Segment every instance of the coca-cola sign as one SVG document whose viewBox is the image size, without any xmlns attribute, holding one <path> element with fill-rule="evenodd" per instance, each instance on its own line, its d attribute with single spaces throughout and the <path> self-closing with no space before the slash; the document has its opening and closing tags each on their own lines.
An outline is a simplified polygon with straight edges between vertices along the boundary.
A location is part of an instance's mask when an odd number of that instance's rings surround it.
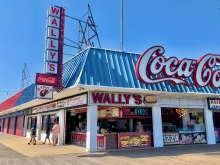
<svg viewBox="0 0 220 165">
<path fill-rule="evenodd" d="M 154 46 L 145 51 L 139 58 L 136 64 L 136 75 L 139 80 L 140 81 L 145 84 L 153 84 L 163 82 L 169 82 L 174 85 L 181 84 L 187 86 L 191 86 L 185 79 L 192 76 L 193 85 L 194 83 L 198 87 L 203 87 L 209 85 L 213 88 L 217 88 L 220 87 L 220 70 L 215 69 L 216 64 L 220 62 L 220 55 L 212 54 L 207 54 L 203 56 L 197 60 L 184 58 L 185 59 L 180 60 L 174 57 L 165 58 L 163 55 L 165 51 L 163 47 L 159 46 Z"/>
<path fill-rule="evenodd" d="M 45 85 L 49 85 L 56 86 L 57 84 L 57 76 L 53 76 L 48 74 L 43 74 L 37 73 L 36 76 L 36 84 Z"/>
</svg>

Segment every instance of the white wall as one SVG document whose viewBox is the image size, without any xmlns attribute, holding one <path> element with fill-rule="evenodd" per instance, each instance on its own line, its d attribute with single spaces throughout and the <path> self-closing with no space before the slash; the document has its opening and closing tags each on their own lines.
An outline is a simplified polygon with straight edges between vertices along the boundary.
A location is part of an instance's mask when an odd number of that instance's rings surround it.
<svg viewBox="0 0 220 165">
<path fill-rule="evenodd" d="M 67 112 L 63 109 L 58 111 L 57 116 L 59 116 L 59 120 L 60 132 L 58 135 L 58 145 L 64 145 L 65 143 L 65 128 L 66 130 L 65 124 L 65 120 L 66 122 L 65 117 L 65 112 Z"/>
<path fill-rule="evenodd" d="M 159 106 L 153 106 L 152 109 L 152 117 L 153 129 L 153 133 L 154 147 L 163 147 L 163 137 L 162 126 L 162 122 L 161 107 Z"/>
<path fill-rule="evenodd" d="M 208 110 L 208 104 L 204 110 L 205 125 L 206 129 L 207 143 L 210 144 L 216 144 L 215 134 L 214 129 L 213 119 L 212 112 L 211 110 Z"/>
<path fill-rule="evenodd" d="M 87 130 L 86 147 L 86 151 L 91 152 L 96 152 L 97 150 L 97 110 L 98 112 L 97 107 L 97 105 L 89 105 L 91 106 L 87 106 Z"/>
</svg>

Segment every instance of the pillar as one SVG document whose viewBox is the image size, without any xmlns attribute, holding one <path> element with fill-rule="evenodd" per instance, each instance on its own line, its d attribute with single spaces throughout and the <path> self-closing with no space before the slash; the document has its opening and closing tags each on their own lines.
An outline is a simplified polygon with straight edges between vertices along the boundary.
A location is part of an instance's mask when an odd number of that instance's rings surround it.
<svg viewBox="0 0 220 165">
<path fill-rule="evenodd" d="M 134 131 L 133 124 L 133 119 L 130 119 L 129 124 L 129 131 L 132 132 Z"/>
<path fill-rule="evenodd" d="M 91 152 L 96 152 L 97 150 L 97 118 L 98 112 L 97 105 L 90 105 L 88 106 L 87 107 L 87 130 L 86 147 L 86 151 Z"/>
<path fill-rule="evenodd" d="M 154 147 L 163 147 L 163 137 L 162 126 L 162 122 L 161 107 L 159 106 L 153 106 L 152 109 L 152 115 L 153 131 L 153 135 Z"/>
<path fill-rule="evenodd" d="M 65 120 L 66 122 L 65 118 L 66 114 L 64 113 L 67 112 L 63 109 L 61 109 L 57 114 L 58 117 L 59 115 L 59 119 L 60 133 L 58 135 L 58 145 L 64 145 L 65 143 L 65 129 L 66 131 L 65 124 Z"/>
<path fill-rule="evenodd" d="M 206 131 L 207 140 L 207 144 L 216 144 L 215 134 L 214 131 L 213 119 L 212 112 L 211 110 L 208 110 L 208 105 L 206 105 L 206 109 L 205 107 L 204 111 L 205 125 Z"/>
<path fill-rule="evenodd" d="M 37 140 L 40 140 L 41 138 L 41 129 L 42 125 L 41 127 L 42 123 L 42 115 L 43 114 L 39 113 L 37 115 L 37 127 L 36 125 L 37 131 Z M 27 123 L 27 122 L 26 121 L 26 123 Z M 24 132 L 25 132 L 25 131 L 24 130 Z"/>
</svg>

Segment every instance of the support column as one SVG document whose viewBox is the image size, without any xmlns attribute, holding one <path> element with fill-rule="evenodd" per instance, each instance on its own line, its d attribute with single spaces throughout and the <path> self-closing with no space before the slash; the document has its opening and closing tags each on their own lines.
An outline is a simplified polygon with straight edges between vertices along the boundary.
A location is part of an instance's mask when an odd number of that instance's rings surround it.
<svg viewBox="0 0 220 165">
<path fill-rule="evenodd" d="M 208 110 L 208 105 L 206 105 L 206 108 L 204 110 L 205 126 L 206 128 L 207 144 L 216 144 L 216 142 L 214 130 L 213 120 L 212 111 L 210 110 Z"/>
<path fill-rule="evenodd" d="M 28 118 L 25 114 L 24 119 L 24 127 L 23 131 L 24 129 L 23 133 L 23 137 L 24 137 L 28 136 L 26 135 L 27 129 L 27 118 Z M 16 119 L 17 121 L 17 117 L 16 115 Z"/>
<path fill-rule="evenodd" d="M 133 124 L 133 119 L 130 119 L 129 124 L 129 131 L 132 132 L 134 131 Z"/>
<path fill-rule="evenodd" d="M 163 137 L 162 126 L 162 122 L 161 107 L 159 106 L 153 106 L 152 109 L 152 114 L 153 130 L 153 135 L 154 147 L 163 147 Z"/>
<path fill-rule="evenodd" d="M 63 108 L 62 110 L 59 110 L 58 114 L 57 112 L 57 116 L 59 116 L 59 120 L 60 132 L 58 135 L 58 145 L 64 145 L 65 143 L 65 111 Z"/>
<path fill-rule="evenodd" d="M 96 152 L 97 150 L 97 117 L 98 113 L 97 112 L 98 110 L 97 105 L 89 105 L 91 106 L 87 106 L 87 130 L 86 147 L 86 151 L 91 152 Z"/>
<path fill-rule="evenodd" d="M 36 125 L 37 129 L 37 140 L 40 140 L 41 138 L 41 131 L 42 119 L 42 115 L 43 114 L 39 113 L 37 115 L 37 127 Z M 26 123 L 27 123 L 27 122 L 26 121 Z M 25 132 L 25 131 L 24 130 L 24 132 Z"/>
</svg>

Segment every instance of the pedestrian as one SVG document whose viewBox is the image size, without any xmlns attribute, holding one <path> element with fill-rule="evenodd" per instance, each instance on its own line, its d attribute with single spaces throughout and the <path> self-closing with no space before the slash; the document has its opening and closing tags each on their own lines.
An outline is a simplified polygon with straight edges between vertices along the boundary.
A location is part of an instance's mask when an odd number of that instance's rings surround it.
<svg viewBox="0 0 220 165">
<path fill-rule="evenodd" d="M 52 145 L 55 146 L 56 144 L 56 140 L 58 136 L 58 134 L 60 131 L 60 127 L 56 121 L 55 124 L 52 129 Z"/>
<path fill-rule="evenodd" d="M 50 127 L 48 125 L 45 131 L 46 135 L 45 140 L 43 144 L 45 144 L 47 139 L 48 139 L 49 143 L 50 144 L 51 144 L 49 136 L 50 136 Z"/>
<path fill-rule="evenodd" d="M 31 138 L 29 143 L 28 144 L 29 146 L 32 141 L 33 145 L 36 145 L 36 138 L 35 140 L 36 136 L 36 127 L 34 126 L 32 126 L 30 133 Z"/>
</svg>

